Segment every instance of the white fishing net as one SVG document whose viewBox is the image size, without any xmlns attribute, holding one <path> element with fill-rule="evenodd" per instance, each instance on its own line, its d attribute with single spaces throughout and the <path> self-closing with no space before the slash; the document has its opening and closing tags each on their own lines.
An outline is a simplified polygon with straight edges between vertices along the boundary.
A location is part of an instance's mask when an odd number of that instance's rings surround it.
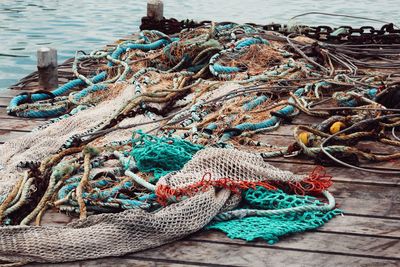
<svg viewBox="0 0 400 267">
<path fill-rule="evenodd" d="M 0 146 L 0 195 L 6 194 L 16 182 L 19 177 L 23 175 L 22 170 L 18 168 L 19 162 L 39 162 L 58 151 L 69 138 L 75 135 L 82 134 L 90 129 L 94 129 L 110 121 L 127 102 L 127 101 L 133 97 L 134 93 L 132 86 L 126 86 L 115 98 L 111 98 L 101 103 L 95 107 L 86 110 L 68 118 L 53 124 L 43 130 L 31 132 L 20 138 L 7 142 Z"/>
<path fill-rule="evenodd" d="M 94 215 L 66 226 L 46 226 L 42 227 L 24 226 L 16 226 L 0 227 L 0 260 L 11 262 L 60 262 L 91 259 L 109 256 L 117 256 L 161 245 L 181 238 L 199 230 L 211 221 L 218 213 L 235 208 L 241 197 L 225 189 L 218 189 L 208 186 L 206 190 L 202 190 L 181 201 L 169 205 L 155 212 L 149 212 L 139 209 L 128 210 L 120 213 Z M 127 86 L 115 97 L 101 103 L 96 106 L 53 124 L 42 130 L 30 133 L 23 137 L 0 146 L 0 164 L 3 168 L 0 172 L 0 194 L 7 194 L 22 174 L 22 169 L 17 168 L 19 163 L 29 161 L 40 162 L 50 155 L 55 154 L 70 137 L 79 134 L 83 134 L 92 129 L 99 129 L 113 118 L 135 94 L 131 86 Z M 228 178 L 234 181 L 301 181 L 304 177 L 280 170 L 263 161 L 261 156 L 233 149 L 207 148 L 197 153 L 180 171 L 166 175 L 160 179 L 156 186 L 167 186 L 175 190 L 201 181 L 205 174 L 209 172 L 211 180 Z M 96 146 L 129 139 L 134 128 L 130 128 L 110 133 L 96 140 Z M 132 118 L 127 118 L 118 125 L 122 126 L 153 120 L 160 117 L 149 118 L 143 115 L 138 115 Z M 237 87 L 232 85 L 205 95 L 206 98 L 216 97 Z M 140 129 L 149 130 L 158 124 L 153 124 L 139 127 Z"/>
<path fill-rule="evenodd" d="M 141 210 L 128 210 L 122 213 L 93 215 L 84 220 L 75 222 L 63 227 L 52 226 L 42 227 L 27 227 L 17 226 L 0 228 L 0 259 L 8 261 L 31 262 L 59 262 L 89 259 L 111 256 L 117 256 L 161 245 L 181 238 L 202 228 L 208 223 L 220 212 L 234 208 L 238 204 L 239 198 L 226 189 L 218 191 L 211 186 L 205 191 L 201 191 L 183 201 L 169 205 L 157 212 L 151 213 Z M 211 173 L 211 178 L 216 180 L 227 177 L 234 180 L 251 181 L 273 180 L 278 181 L 299 181 L 303 177 L 294 175 L 290 172 L 280 170 L 264 162 L 260 156 L 232 149 L 225 149 L 209 148 L 199 152 L 179 172 L 162 177 L 156 186 L 166 185 L 172 188 L 180 188 L 201 180 L 204 173 Z"/>
</svg>

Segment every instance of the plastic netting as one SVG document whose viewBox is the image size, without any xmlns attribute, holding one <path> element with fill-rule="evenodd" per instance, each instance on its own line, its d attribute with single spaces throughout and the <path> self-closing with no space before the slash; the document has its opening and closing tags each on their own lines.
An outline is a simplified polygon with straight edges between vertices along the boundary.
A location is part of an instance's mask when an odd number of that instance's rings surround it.
<svg viewBox="0 0 400 267">
<path fill-rule="evenodd" d="M 241 191 L 260 186 L 268 189 L 282 188 L 299 193 L 321 193 L 332 184 L 330 176 L 315 171 L 308 177 L 279 169 L 265 162 L 262 155 L 243 151 L 241 143 L 259 132 L 277 129 L 284 119 L 299 112 L 285 101 L 270 109 L 271 92 L 257 91 L 254 86 L 286 78 L 295 80 L 295 87 L 303 77 L 313 78 L 322 76 L 315 68 L 303 60 L 294 60 L 291 53 L 257 35 L 262 32 L 250 26 L 227 25 L 217 28 L 197 29 L 181 33 L 179 39 L 154 31 L 143 31 L 139 40 L 122 42 L 112 51 L 95 51 L 88 55 L 77 56 L 75 61 L 105 59 L 109 61 L 91 81 L 77 72 L 78 79 L 58 88 L 53 94 L 65 96 L 52 100 L 46 94 L 34 93 L 30 103 L 25 95 L 15 96 L 8 109 L 10 114 L 27 117 L 41 117 L 63 115 L 40 129 L 19 139 L 8 142 L 0 147 L 0 221 L 4 224 L 23 224 L 19 226 L 0 226 L 0 260 L 11 262 L 61 262 L 123 255 L 177 240 L 201 229 L 221 214 L 237 208 L 241 200 Z M 75 215 L 79 214 L 81 219 L 66 226 L 22 226 L 35 220 L 38 225 L 42 214 L 50 207 Z M 254 152 L 269 151 L 268 145 L 258 144 L 246 148 Z M 294 91 L 293 99 L 312 92 L 301 87 Z M 285 229 L 301 229 L 297 225 L 290 228 L 294 221 L 289 218 Z M 239 40 L 234 35 L 239 31 L 250 35 Z M 146 133 L 132 140 L 132 133 L 140 130 Z M 87 87 L 78 92 L 68 92 L 78 85 Z M 282 156 L 282 147 L 272 152 Z M 272 231 L 269 240 L 281 234 Z M 262 54 L 267 62 L 256 62 Z M 245 61 L 245 66 L 238 64 L 238 59 Z"/>
<path fill-rule="evenodd" d="M 325 212 L 321 211 L 289 212 L 281 215 L 259 216 L 254 216 L 226 221 L 218 222 L 213 222 L 206 227 L 208 229 L 215 229 L 225 232 L 230 238 L 237 239 L 243 239 L 247 241 L 252 241 L 256 239 L 264 239 L 270 244 L 274 244 L 283 236 L 315 229 L 322 226 L 336 215 L 342 212 L 337 209 Z M 254 208 L 262 210 L 275 210 L 312 205 L 316 206 L 321 205 L 320 201 L 313 197 L 307 196 L 291 195 L 287 194 L 280 190 L 271 190 L 261 187 L 254 189 L 250 189 L 245 192 L 243 197 L 244 205 L 248 208 Z"/>
<path fill-rule="evenodd" d="M 139 137 L 132 139 L 133 147 L 130 155 L 134 160 L 139 171 L 144 172 L 151 172 L 154 174 L 154 178 L 149 182 L 157 182 L 159 178 L 173 171 L 177 171 L 183 168 L 183 167 L 193 156 L 196 152 L 204 148 L 204 146 L 192 144 L 188 141 L 165 137 L 161 138 L 156 138 L 152 136 L 143 134 L 140 130 L 138 133 Z"/>
<path fill-rule="evenodd" d="M 150 213 L 142 210 L 128 210 L 124 212 L 115 214 L 105 214 L 90 216 L 85 220 L 76 222 L 63 227 L 29 227 L 17 226 L 0 228 L 0 259 L 11 261 L 62 262 L 62 261 L 79 260 L 122 255 L 167 243 L 181 238 L 202 228 L 210 222 L 218 213 L 236 207 L 241 199 L 226 189 L 218 190 L 212 186 L 176 203 L 172 204 L 154 213 Z M 200 181 L 204 173 L 212 173 L 212 179 L 216 180 L 227 177 L 236 181 L 262 181 L 266 179 L 273 181 L 301 181 L 303 176 L 280 170 L 263 161 L 261 157 L 254 154 L 243 152 L 233 149 L 208 148 L 199 151 L 180 171 L 163 176 L 157 184 L 158 187 L 162 185 L 174 188 L 179 188 Z"/>
</svg>

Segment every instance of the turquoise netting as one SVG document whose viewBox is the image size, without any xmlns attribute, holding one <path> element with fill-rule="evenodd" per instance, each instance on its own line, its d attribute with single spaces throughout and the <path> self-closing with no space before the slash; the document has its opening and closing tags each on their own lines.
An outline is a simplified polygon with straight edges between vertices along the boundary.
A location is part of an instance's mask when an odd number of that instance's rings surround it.
<svg viewBox="0 0 400 267">
<path fill-rule="evenodd" d="M 284 215 L 273 215 L 266 217 L 245 217 L 245 218 L 219 222 L 211 222 L 205 229 L 215 229 L 225 232 L 229 238 L 236 239 L 242 239 L 248 241 L 252 241 L 259 238 L 266 240 L 269 244 L 273 244 L 279 241 L 279 237 L 287 235 L 315 229 L 322 226 L 336 215 L 343 213 L 339 210 L 335 209 L 327 212 L 315 211 L 309 211 L 301 213 L 288 213 Z M 323 203 L 313 197 L 309 196 L 289 195 L 280 190 L 268 190 L 262 187 L 258 187 L 255 189 L 251 189 L 244 192 L 244 208 L 259 209 L 267 210 L 274 209 L 274 210 L 307 205 L 322 205 Z"/>
<path fill-rule="evenodd" d="M 137 167 L 139 171 L 147 173 L 152 172 L 154 177 L 149 181 L 153 183 L 158 182 L 159 178 L 173 171 L 178 171 L 190 160 L 196 152 L 204 148 L 202 145 L 196 145 L 182 139 L 166 137 L 158 137 L 142 133 L 141 131 L 136 132 L 139 136 L 136 138 L 132 138 L 132 142 L 133 148 L 130 155 L 134 158 Z"/>
</svg>

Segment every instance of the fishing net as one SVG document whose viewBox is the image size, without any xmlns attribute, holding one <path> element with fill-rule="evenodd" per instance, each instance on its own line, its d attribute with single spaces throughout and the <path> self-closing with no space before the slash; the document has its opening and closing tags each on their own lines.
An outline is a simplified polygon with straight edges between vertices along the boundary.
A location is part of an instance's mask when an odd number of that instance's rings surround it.
<svg viewBox="0 0 400 267">
<path fill-rule="evenodd" d="M 215 229 L 227 233 L 228 237 L 233 238 L 243 239 L 247 241 L 252 241 L 256 239 L 263 239 L 270 244 L 276 243 L 280 237 L 290 234 L 302 232 L 315 229 L 322 226 L 337 214 L 341 214 L 340 210 L 336 209 L 325 212 L 319 211 L 292 212 L 292 211 L 276 215 L 272 214 L 268 216 L 254 216 L 226 221 L 218 222 L 212 222 L 205 229 Z M 244 192 L 244 204 L 248 208 L 254 208 L 262 210 L 272 210 L 287 209 L 309 205 L 321 205 L 320 201 L 313 197 L 307 196 L 291 195 L 287 194 L 280 190 L 271 190 L 261 187 L 254 189 L 250 189 Z"/>
<path fill-rule="evenodd" d="M 159 178 L 173 171 L 177 171 L 183 168 L 184 165 L 192 158 L 195 153 L 203 148 L 203 146 L 191 144 L 191 143 L 184 140 L 179 140 L 172 138 L 154 138 L 153 136 L 145 135 L 141 131 L 137 133 L 141 136 L 140 137 L 132 140 L 133 146 L 131 154 L 132 158 L 135 160 L 138 170 L 142 172 L 153 172 L 154 178 L 149 182 L 157 182 Z M 139 144 L 135 145 L 136 141 Z"/>
<path fill-rule="evenodd" d="M 0 146 L 0 195 L 7 193 L 10 189 L 23 174 L 20 168 L 24 166 L 20 164 L 31 163 L 35 163 L 40 162 L 52 154 L 56 154 L 72 137 L 85 133 L 91 129 L 101 128 L 103 124 L 105 124 L 112 119 L 134 94 L 131 86 L 126 86 L 116 97 L 101 103 L 95 108 L 88 109 L 84 112 L 80 112 L 78 116 L 72 116 L 57 123 L 51 125 L 40 131 L 34 131 L 25 135 L 24 137 L 10 141 Z M 129 133 L 128 138 L 132 134 Z"/>
<path fill-rule="evenodd" d="M 87 259 L 109 256 L 116 256 L 156 246 L 179 239 L 189 234 L 199 230 L 212 220 L 219 212 L 235 207 L 239 202 L 239 198 L 231 196 L 231 191 L 224 189 L 217 190 L 213 187 L 208 187 L 176 203 L 169 205 L 155 213 L 151 213 L 136 209 L 114 214 L 105 214 L 90 216 L 85 220 L 76 222 L 63 227 L 25 227 L 17 226 L 0 228 L 0 259 L 10 261 L 17 261 L 56 262 Z M 282 171 L 264 162 L 260 156 L 232 149 L 225 149 L 209 148 L 199 151 L 180 171 L 166 175 L 159 180 L 157 187 L 167 187 L 171 189 L 182 188 L 200 181 L 204 173 L 211 173 L 211 179 L 216 180 L 228 177 L 234 182 L 253 182 L 262 181 L 266 179 L 270 181 L 301 181 L 304 177 L 299 175 L 295 175 L 288 171 Z"/>
<path fill-rule="evenodd" d="M 222 230 L 231 237 L 249 240 L 262 238 L 271 243 L 288 234 L 310 230 L 323 225 L 337 213 L 334 200 L 327 190 L 332 185 L 331 176 L 318 167 L 304 175 L 281 170 L 265 162 L 265 158 L 302 155 L 324 161 L 323 152 L 350 155 L 375 160 L 389 160 L 389 155 L 373 155 L 348 147 L 361 136 L 381 138 L 385 125 L 379 123 L 381 131 L 373 131 L 376 123 L 369 125 L 364 133 L 358 128 L 347 135 L 338 134 L 341 130 L 380 114 L 369 111 L 337 115 L 311 108 L 327 101 L 339 108 L 366 104 L 374 108 L 380 80 L 351 78 L 340 72 L 335 76 L 325 74 L 329 64 L 329 54 L 318 57 L 318 50 L 305 44 L 302 48 L 297 41 L 249 25 L 213 24 L 169 36 L 157 31 L 143 31 L 136 40 L 127 40 L 106 51 L 94 51 L 89 54 L 77 53 L 72 69 L 77 78 L 49 93 L 39 92 L 16 96 L 8 107 L 8 114 L 30 118 L 57 117 L 26 136 L 0 146 L 0 222 L 6 226 L 0 227 L 0 260 L 14 262 L 59 262 L 122 255 L 174 241 L 205 227 Z M 263 133 L 277 129 L 284 123 L 289 123 L 301 112 L 313 116 L 327 118 L 317 126 L 295 125 L 292 142 L 282 138 L 282 146 L 263 142 Z M 42 215 L 49 209 L 64 212 L 80 220 L 65 226 L 27 227 L 31 222 L 40 225 Z M 93 78 L 85 77 L 79 66 L 89 61 L 97 62 Z M 383 121 L 388 125 L 398 125 L 399 120 Z M 328 203 L 312 197 L 327 196 Z M 325 148 L 321 148 L 327 137 L 332 139 Z M 301 56 L 300 47 L 310 56 Z M 385 141 L 397 145 L 396 140 Z"/>
</svg>

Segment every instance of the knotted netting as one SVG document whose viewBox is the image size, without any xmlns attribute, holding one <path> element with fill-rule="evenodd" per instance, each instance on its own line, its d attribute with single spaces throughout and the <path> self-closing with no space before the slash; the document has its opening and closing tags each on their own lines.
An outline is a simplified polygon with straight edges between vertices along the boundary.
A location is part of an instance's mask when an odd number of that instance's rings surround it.
<svg viewBox="0 0 400 267">
<path fill-rule="evenodd" d="M 265 212 L 243 207 L 242 193 L 259 187 L 281 194 L 277 189 L 293 194 L 328 194 L 329 205 L 298 202 L 288 210 L 283 207 L 262 206 L 257 208 L 297 213 L 312 212 L 328 213 L 335 205 L 326 190 L 332 184 L 331 177 L 319 172 L 303 175 L 281 170 L 265 162 L 263 157 L 285 153 L 289 149 L 262 143 L 252 138 L 260 132 L 274 130 L 285 120 L 299 113 L 293 99 L 312 93 L 309 89 L 296 88 L 290 99 L 277 104 L 272 101 L 273 92 L 256 91 L 255 86 L 284 78 L 320 77 L 319 73 L 304 61 L 291 59 L 292 54 L 260 37 L 261 31 L 249 26 L 226 25 L 219 29 L 204 28 L 183 32 L 177 38 L 155 31 L 143 31 L 140 40 L 121 43 L 111 53 L 96 50 L 89 55 L 76 56 L 74 68 L 78 79 L 55 90 L 56 99 L 46 99 L 47 95 L 38 93 L 31 96 L 33 103 L 28 103 L 23 95 L 16 97 L 9 106 L 9 113 L 17 116 L 34 117 L 61 116 L 24 137 L 6 143 L 0 147 L 0 221 L 4 226 L 0 227 L 0 260 L 7 262 L 61 262 L 123 255 L 175 241 L 214 223 L 244 217 L 270 216 Z M 50 208 L 81 219 L 65 226 L 40 226 L 41 217 Z M 88 59 L 107 60 L 109 64 L 90 80 L 78 73 L 77 62 Z M 59 97 L 70 90 L 72 85 L 88 86 L 82 90 L 70 92 L 68 96 Z M 245 32 L 249 37 L 237 40 L 233 33 Z M 297 231 L 282 231 L 274 237 Z M 299 231 L 313 228 L 293 226 Z M 266 62 L 254 62 L 262 55 Z M 247 65 L 243 69 L 238 61 L 242 61 Z M 292 225 L 297 217 L 287 224 Z M 37 226 L 28 226 L 34 221 Z"/>
<path fill-rule="evenodd" d="M 0 258 L 9 261 L 59 262 L 64 261 L 89 259 L 110 256 L 118 256 L 167 243 L 179 239 L 204 227 L 220 212 L 233 209 L 239 204 L 240 198 L 227 189 L 219 190 L 211 186 L 198 191 L 187 198 L 166 206 L 153 214 L 139 209 L 125 211 L 121 213 L 93 215 L 82 221 L 75 222 L 63 227 L 50 226 L 38 227 L 20 226 L 0 227 Z M 288 171 L 280 170 L 263 161 L 261 157 L 254 154 L 243 152 L 233 149 L 208 148 L 200 151 L 179 171 L 162 177 L 156 185 L 158 187 L 168 187 L 172 190 L 180 188 L 200 182 L 204 173 L 212 173 L 211 179 L 216 181 L 228 177 L 235 182 L 259 182 L 268 180 L 272 182 L 277 181 L 292 182 L 304 180 L 304 176 L 295 175 Z"/>
</svg>

